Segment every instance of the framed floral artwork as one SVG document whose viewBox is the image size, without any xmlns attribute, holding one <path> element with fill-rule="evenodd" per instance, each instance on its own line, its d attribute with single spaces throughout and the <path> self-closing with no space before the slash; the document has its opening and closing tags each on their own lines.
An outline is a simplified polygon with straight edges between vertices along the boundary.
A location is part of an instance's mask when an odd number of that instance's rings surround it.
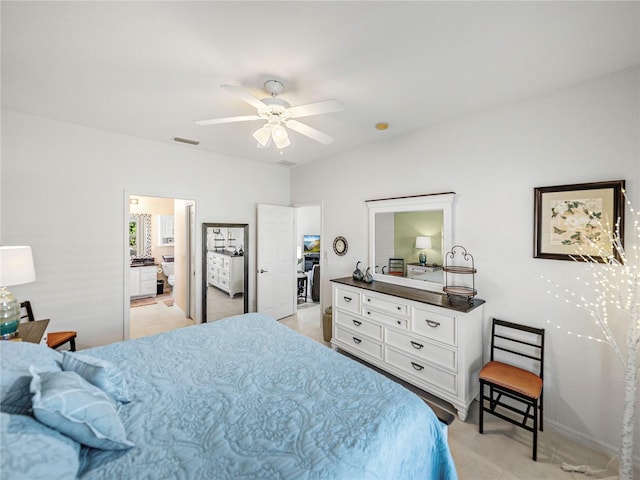
<svg viewBox="0 0 640 480">
<path fill-rule="evenodd" d="M 619 221 L 620 239 L 624 240 L 624 180 L 534 188 L 534 258 L 565 260 L 581 260 L 581 254 L 599 262 L 605 262 L 608 257 L 617 256 L 606 231 L 614 232 Z"/>
</svg>

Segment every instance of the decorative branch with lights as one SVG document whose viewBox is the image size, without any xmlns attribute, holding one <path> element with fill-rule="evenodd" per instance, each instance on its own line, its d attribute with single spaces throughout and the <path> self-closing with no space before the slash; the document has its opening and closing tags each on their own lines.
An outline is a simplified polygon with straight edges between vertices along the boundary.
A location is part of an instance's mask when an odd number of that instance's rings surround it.
<svg viewBox="0 0 640 480">
<path fill-rule="evenodd" d="M 570 332 L 569 334 L 595 341 L 605 343 L 612 348 L 623 365 L 625 386 L 619 472 L 619 478 L 624 480 L 633 479 L 633 460 L 634 418 L 637 382 L 638 378 L 637 364 L 640 341 L 640 212 L 635 212 L 625 193 L 624 198 L 630 214 L 628 218 L 633 222 L 626 249 L 621 238 L 619 219 L 613 231 L 608 223 L 603 226 L 604 238 L 598 243 L 589 239 L 585 239 L 583 246 L 578 246 L 577 255 L 572 258 L 576 261 L 584 261 L 591 279 L 584 280 L 584 285 L 591 288 L 593 292 L 593 298 L 588 298 L 547 279 L 554 289 L 564 293 L 554 293 L 552 288 L 547 292 L 587 312 L 602 333 L 602 338 Z M 611 319 L 621 317 L 626 323 L 626 336 L 624 348 L 619 345 L 611 329 Z M 592 255 L 583 252 L 597 252 L 597 256 L 607 259 L 607 263 L 598 263 Z"/>
</svg>

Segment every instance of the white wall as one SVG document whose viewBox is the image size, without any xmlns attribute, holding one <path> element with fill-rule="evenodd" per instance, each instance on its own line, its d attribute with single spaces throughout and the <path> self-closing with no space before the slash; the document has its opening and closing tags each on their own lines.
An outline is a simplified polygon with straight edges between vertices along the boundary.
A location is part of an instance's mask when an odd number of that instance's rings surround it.
<svg viewBox="0 0 640 480">
<path fill-rule="evenodd" d="M 35 283 L 11 288 L 18 299 L 31 299 L 38 317 L 51 319 L 50 330 L 77 329 L 79 349 L 123 340 L 125 289 L 125 264 L 125 213 L 128 217 L 128 194 L 194 199 L 196 203 L 196 251 L 201 252 L 202 222 L 245 223 L 250 225 L 250 271 L 255 272 L 255 221 L 256 203 L 290 204 L 290 169 L 200 151 L 195 148 L 150 141 L 2 110 L 2 188 L 1 243 L 5 245 L 32 245 L 37 278 Z M 250 309 L 255 310 L 255 275 L 250 275 Z M 196 299 L 196 316 L 200 319 L 202 297 L 198 287 Z M 201 285 L 201 258 L 198 252 L 197 285 Z"/>
<path fill-rule="evenodd" d="M 303 252 L 303 237 L 305 234 L 316 235 L 321 235 L 321 209 L 319 205 L 309 205 L 309 206 L 296 207 L 296 244 Z M 323 250 L 325 239 L 321 238 L 321 247 Z"/>
<path fill-rule="evenodd" d="M 559 429 L 588 444 L 593 438 L 599 446 L 613 451 L 618 449 L 621 427 L 623 373 L 619 362 L 606 345 L 579 339 L 547 324 L 549 320 L 571 331 L 598 335 L 585 313 L 548 295 L 540 275 L 552 278 L 563 286 L 580 289 L 583 285 L 574 279 L 585 266 L 565 261 L 533 259 L 533 191 L 534 187 L 623 179 L 635 208 L 640 208 L 639 94 L 640 72 L 635 68 L 497 109 L 450 121 L 416 133 L 366 147 L 333 159 L 292 169 L 292 202 L 314 201 L 323 201 L 324 250 L 330 252 L 323 276 L 323 305 L 330 305 L 330 279 L 350 275 L 358 260 L 368 263 L 366 199 L 456 191 L 454 205 L 454 243 L 464 245 L 476 260 L 478 297 L 485 299 L 485 328 L 492 317 L 548 328 L 545 382 L 545 425 Z M 328 247 L 336 235 L 346 236 L 350 248 L 344 257 L 335 256 Z M 636 445 L 640 445 L 640 428 L 636 427 Z"/>
</svg>

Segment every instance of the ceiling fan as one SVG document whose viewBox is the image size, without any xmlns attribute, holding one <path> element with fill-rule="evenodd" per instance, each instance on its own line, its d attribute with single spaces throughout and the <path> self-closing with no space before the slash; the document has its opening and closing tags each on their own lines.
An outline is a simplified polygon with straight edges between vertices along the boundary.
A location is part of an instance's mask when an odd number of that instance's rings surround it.
<svg viewBox="0 0 640 480">
<path fill-rule="evenodd" d="M 290 129 L 324 144 L 329 144 L 333 142 L 333 138 L 307 125 L 296 120 L 296 118 L 335 112 L 343 110 L 342 104 L 336 100 L 329 100 L 292 107 L 289 103 L 277 96 L 284 90 L 284 85 L 276 80 L 267 80 L 264 85 L 264 89 L 271 96 L 263 99 L 256 98 L 241 87 L 230 85 L 221 85 L 224 89 L 238 96 L 243 100 L 257 109 L 257 114 L 196 121 L 195 123 L 202 126 L 256 120 L 266 120 L 265 124 L 252 134 L 258 143 L 257 147 L 268 148 L 273 140 L 277 148 L 282 149 L 291 144 L 285 125 Z"/>
</svg>

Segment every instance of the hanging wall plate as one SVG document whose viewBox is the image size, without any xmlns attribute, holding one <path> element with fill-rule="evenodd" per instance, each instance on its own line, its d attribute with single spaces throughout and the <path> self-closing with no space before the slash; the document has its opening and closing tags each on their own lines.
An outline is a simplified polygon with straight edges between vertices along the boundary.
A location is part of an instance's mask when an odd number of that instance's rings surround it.
<svg viewBox="0 0 640 480">
<path fill-rule="evenodd" d="M 336 255 L 341 256 L 345 255 L 348 249 L 348 244 L 347 240 L 343 237 L 341 236 L 337 236 L 334 240 L 333 245 L 333 249 Z"/>
</svg>

